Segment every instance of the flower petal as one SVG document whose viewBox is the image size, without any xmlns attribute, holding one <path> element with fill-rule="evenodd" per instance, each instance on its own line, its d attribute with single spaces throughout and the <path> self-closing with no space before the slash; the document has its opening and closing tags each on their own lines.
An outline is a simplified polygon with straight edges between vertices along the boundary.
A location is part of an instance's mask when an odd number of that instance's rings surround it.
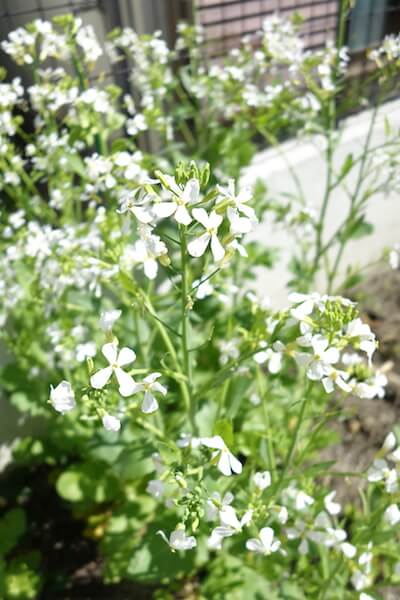
<svg viewBox="0 0 400 600">
<path fill-rule="evenodd" d="M 141 409 L 143 413 L 148 414 L 155 412 L 158 408 L 159 407 L 158 403 L 156 399 L 151 393 L 150 391 L 146 391 L 144 397 L 144 399 L 142 404 Z"/>
<path fill-rule="evenodd" d="M 232 474 L 230 459 L 228 451 L 222 449 L 221 453 L 220 458 L 217 465 L 220 472 L 226 476 L 231 476 Z"/>
<path fill-rule="evenodd" d="M 246 548 L 250 551 L 256 552 L 259 553 L 264 553 L 264 549 L 262 544 L 259 539 L 254 538 L 252 538 L 246 541 Z"/>
<path fill-rule="evenodd" d="M 265 549 L 269 550 L 273 540 L 274 536 L 274 532 L 272 528 L 268 527 L 265 527 L 260 530 L 259 536 Z"/>
<path fill-rule="evenodd" d="M 194 239 L 189 243 L 187 248 L 190 255 L 197 258 L 202 256 L 206 250 L 207 247 L 210 240 L 211 236 L 210 234 L 206 232 L 199 237 Z"/>
<path fill-rule="evenodd" d="M 107 367 L 102 369 L 97 372 L 91 376 L 90 381 L 91 386 L 96 389 L 102 389 L 108 382 L 112 374 L 112 366 Z"/>
<path fill-rule="evenodd" d="M 177 222 L 184 225 L 189 225 L 192 221 L 192 219 L 188 211 L 185 207 L 186 206 L 178 206 L 178 207 L 175 213 L 174 217 Z"/>
<path fill-rule="evenodd" d="M 130 364 L 134 362 L 136 358 L 136 356 L 135 352 L 131 349 L 127 347 L 123 347 L 120 351 L 118 355 L 117 364 L 120 367 Z"/>
<path fill-rule="evenodd" d="M 117 344 L 113 343 L 108 343 L 103 345 L 102 349 L 102 353 L 103 355 L 109 363 L 111 365 L 115 364 L 117 360 L 118 350 Z"/>
<path fill-rule="evenodd" d="M 123 397 L 127 397 L 137 392 L 137 385 L 131 376 L 122 370 L 122 369 L 118 367 L 114 369 L 115 375 L 119 384 L 119 392 Z"/>
<path fill-rule="evenodd" d="M 210 221 L 210 219 L 207 212 L 204 208 L 194 208 L 192 212 L 193 216 L 198 222 L 202 224 L 205 229 L 207 229 L 211 226 Z"/>
<path fill-rule="evenodd" d="M 194 203 L 198 201 L 200 190 L 200 185 L 197 179 L 191 178 L 186 184 L 183 192 L 181 196 L 187 203 Z"/>
<path fill-rule="evenodd" d="M 211 238 L 211 250 L 215 261 L 217 262 L 221 261 L 224 257 L 225 255 L 225 251 L 216 234 L 213 234 Z"/>
<path fill-rule="evenodd" d="M 242 472 L 242 465 L 238 459 L 230 452 L 228 452 L 228 455 L 231 469 L 234 473 L 239 474 Z"/>
</svg>

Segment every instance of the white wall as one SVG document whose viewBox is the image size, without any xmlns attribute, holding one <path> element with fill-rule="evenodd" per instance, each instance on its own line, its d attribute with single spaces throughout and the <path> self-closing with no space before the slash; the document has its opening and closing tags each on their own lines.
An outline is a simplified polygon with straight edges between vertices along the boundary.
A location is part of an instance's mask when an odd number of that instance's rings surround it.
<svg viewBox="0 0 400 600">
<path fill-rule="evenodd" d="M 270 193 L 294 192 L 295 188 L 282 153 L 296 172 L 301 182 L 307 201 L 319 211 L 324 193 L 326 166 L 318 148 L 318 139 L 308 140 L 295 139 L 282 144 L 279 150 L 272 148 L 257 154 L 252 163 L 246 170 L 242 178 L 241 185 L 251 185 L 256 179 L 260 179 L 268 186 Z M 349 243 L 343 257 L 343 264 L 356 264 L 365 265 L 378 258 L 384 248 L 400 241 L 400 195 L 394 192 L 387 197 L 382 194 L 372 198 L 366 213 L 367 220 L 373 224 L 375 229 L 372 235 Z M 270 294 L 273 307 L 281 307 L 287 297 L 285 285 L 290 276 L 286 266 L 291 253 L 291 238 L 271 222 L 271 217 L 267 215 L 264 222 L 258 225 L 254 234 L 255 239 L 281 249 L 281 258 L 272 270 L 260 270 L 258 282 L 260 294 Z M 355 158 L 363 147 L 372 113 L 368 110 L 345 120 L 342 142 L 335 159 L 335 166 L 338 170 L 350 152 Z M 394 131 L 400 129 L 400 99 L 385 104 L 381 109 L 371 141 L 371 147 L 376 146 L 384 141 L 384 120 L 386 115 Z M 327 214 L 327 235 L 332 234 L 346 215 L 348 208 L 348 200 L 343 190 L 338 189 L 333 192 L 331 204 Z M 350 190 L 357 178 L 357 167 L 348 177 Z"/>
</svg>

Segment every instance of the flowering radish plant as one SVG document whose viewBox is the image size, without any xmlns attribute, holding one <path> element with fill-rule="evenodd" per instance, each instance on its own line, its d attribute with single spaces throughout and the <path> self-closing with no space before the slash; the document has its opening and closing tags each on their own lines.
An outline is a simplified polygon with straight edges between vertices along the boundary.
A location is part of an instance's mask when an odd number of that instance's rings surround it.
<svg viewBox="0 0 400 600">
<path fill-rule="evenodd" d="M 274 17 L 266 22 L 255 53 L 250 39 L 229 55 L 222 67 L 205 61 L 200 30 L 183 25 L 174 50 L 169 50 L 159 35 L 139 36 L 129 30 L 113 32 L 108 50 L 115 62 L 123 55 L 132 67 L 135 100 L 114 86 L 99 87 L 93 83 L 96 62 L 103 52 L 91 27 L 67 15 L 50 22 L 37 21 L 10 34 L 2 49 L 18 63 L 32 69 L 34 83 L 25 90 L 19 79 L 1 85 L 0 118 L 3 206 L 1 221 L 3 259 L 0 266 L 2 342 L 7 352 L 1 371 L 1 383 L 11 402 L 22 411 L 41 417 L 46 429 L 39 439 L 24 438 L 13 451 L 19 462 L 41 461 L 53 467 L 57 490 L 99 542 L 107 582 L 128 579 L 163 586 L 157 597 L 163 598 L 188 585 L 198 598 L 379 598 L 379 585 L 399 583 L 398 541 L 400 440 L 396 431 L 390 432 L 363 472 L 341 472 L 319 455 L 335 438 L 329 422 L 344 413 L 349 394 L 368 399 L 383 396 L 387 376 L 373 365 L 376 338 L 352 301 L 332 291 L 346 241 L 370 230 L 363 217 L 367 200 L 379 190 L 365 180 L 378 166 L 388 168 L 387 189 L 396 177 L 396 137 L 388 127 L 383 159 L 370 144 L 371 133 L 360 157 L 349 157 L 338 173 L 332 157 L 341 140 L 335 113 L 349 59 L 345 47 L 306 53 L 293 25 Z M 282 202 L 266 200 L 262 190 L 243 189 L 234 178 L 251 158 L 257 134 L 275 145 L 281 134 L 300 131 L 325 137 L 328 184 L 320 217 L 316 219 L 301 193 Z M 293 260 L 295 274 L 286 306 L 277 312 L 257 289 L 255 267 L 271 265 L 272 251 L 247 237 L 269 211 L 299 240 Z M 325 213 L 334 188 L 344 185 L 352 168 L 359 169 L 357 188 L 349 189 L 350 213 L 331 241 L 324 238 Z M 399 58 L 399 40 L 390 39 L 370 56 L 378 64 L 373 76 L 386 86 Z M 353 479 L 362 501 L 350 506 L 325 484 L 328 477 Z M 161 150 L 153 153 L 139 150 L 138 139 L 147 130 L 158 134 Z M 310 292 L 319 269 L 326 269 L 326 293 Z M 0 549 L 5 585 L 10 586 L 7 552 Z M 33 566 L 27 566 L 33 590 L 39 589 Z M 188 61 L 180 68 L 174 63 L 183 51 Z M 33 134 L 28 131 L 29 107 L 33 112 Z M 333 246 L 338 251 L 332 263 L 326 258 Z"/>
</svg>

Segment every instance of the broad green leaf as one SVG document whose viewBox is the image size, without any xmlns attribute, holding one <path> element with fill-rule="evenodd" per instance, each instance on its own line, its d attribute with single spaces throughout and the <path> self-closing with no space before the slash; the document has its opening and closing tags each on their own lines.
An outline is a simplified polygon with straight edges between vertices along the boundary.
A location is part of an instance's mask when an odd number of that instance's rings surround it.
<svg viewBox="0 0 400 600">
<path fill-rule="evenodd" d="M 213 435 L 217 435 L 220 436 L 228 447 L 233 445 L 233 431 L 232 422 L 227 419 L 221 419 L 216 422 L 213 431 Z"/>
<path fill-rule="evenodd" d="M 101 463 L 84 463 L 72 467 L 60 475 L 56 483 L 56 489 L 61 497 L 71 502 L 88 502 L 101 503 L 112 499 L 118 494 L 118 483 L 115 477 L 106 470 L 106 466 Z"/>
<path fill-rule="evenodd" d="M 20 538 L 26 531 L 26 516 L 24 510 L 17 508 L 9 511 L 0 519 L 0 556 L 8 553 L 17 543 Z"/>
</svg>

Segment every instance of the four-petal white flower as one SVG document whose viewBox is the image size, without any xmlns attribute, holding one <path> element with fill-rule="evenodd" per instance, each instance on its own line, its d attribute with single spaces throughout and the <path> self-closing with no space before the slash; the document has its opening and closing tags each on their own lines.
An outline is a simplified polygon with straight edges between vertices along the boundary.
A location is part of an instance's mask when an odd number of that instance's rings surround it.
<svg viewBox="0 0 400 600">
<path fill-rule="evenodd" d="M 50 401 L 53 406 L 55 410 L 63 414 L 70 411 L 74 409 L 76 405 L 75 400 L 74 392 L 69 382 L 63 380 L 54 388 L 50 385 Z"/>
<path fill-rule="evenodd" d="M 152 392 L 158 392 L 165 396 L 168 390 L 156 380 L 161 377 L 161 373 L 157 373 L 152 373 L 145 377 L 141 383 L 137 383 L 134 390 L 135 394 L 136 392 L 145 391 L 144 398 L 141 409 L 145 414 L 149 414 L 156 411 L 159 406 L 157 401 Z"/>
<path fill-rule="evenodd" d="M 229 450 L 221 437 L 217 435 L 209 438 L 201 438 L 201 444 L 205 446 L 217 450 L 213 454 L 213 459 L 219 457 L 217 466 L 221 473 L 229 477 L 233 473 L 240 474 L 242 471 L 242 465 Z"/>
<path fill-rule="evenodd" d="M 102 346 L 102 353 L 110 365 L 100 370 L 90 377 L 90 382 L 91 386 L 96 389 L 102 389 L 108 382 L 114 372 L 119 385 L 119 391 L 121 395 L 125 397 L 133 394 L 137 385 L 132 377 L 121 368 L 134 362 L 136 358 L 135 352 L 129 348 L 125 347 L 118 352 L 118 346 L 114 343 L 108 343 Z"/>
<path fill-rule="evenodd" d="M 223 219 L 222 215 L 220 215 L 213 211 L 212 211 L 209 216 L 204 208 L 195 208 L 192 212 L 194 217 L 207 231 L 193 240 L 188 245 L 188 251 L 190 255 L 197 258 L 202 256 L 205 252 L 211 240 L 211 251 L 216 262 L 221 261 L 225 255 L 225 251 L 217 236 L 218 229 Z"/>
<path fill-rule="evenodd" d="M 171 533 L 168 540 L 166 535 L 163 531 L 159 530 L 157 533 L 163 538 L 173 551 L 180 550 L 184 551 L 194 548 L 197 544 L 195 537 L 191 536 L 187 536 L 184 529 L 178 528 Z"/>
<path fill-rule="evenodd" d="M 274 540 L 274 530 L 269 527 L 265 527 L 260 530 L 258 538 L 252 538 L 246 541 L 246 548 L 250 551 L 265 555 L 268 555 L 276 551 L 280 548 L 281 544 L 279 540 Z"/>
</svg>

